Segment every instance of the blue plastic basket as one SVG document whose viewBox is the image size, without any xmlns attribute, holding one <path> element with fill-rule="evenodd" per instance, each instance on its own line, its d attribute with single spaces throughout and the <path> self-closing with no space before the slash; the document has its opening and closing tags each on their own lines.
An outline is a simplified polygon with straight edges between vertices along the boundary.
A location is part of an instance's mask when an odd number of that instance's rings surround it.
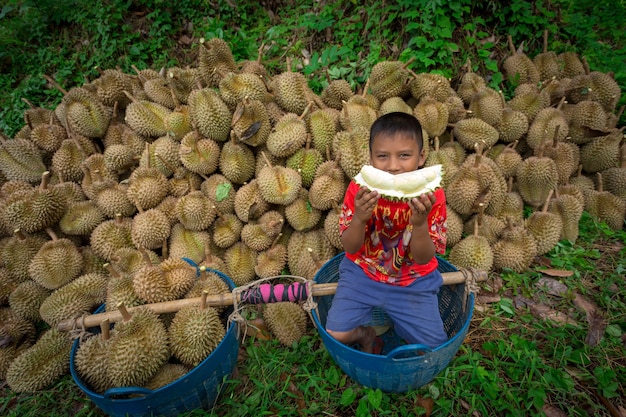
<svg viewBox="0 0 626 417">
<path fill-rule="evenodd" d="M 474 305 L 474 294 L 470 293 L 464 311 L 465 284 L 457 284 L 453 286 L 446 285 L 442 286 L 439 293 L 439 307 L 445 330 L 449 338 L 447 342 L 433 349 L 423 345 L 405 344 L 392 328 L 382 336 L 385 343 L 382 355 L 368 354 L 337 341 L 325 329 L 327 314 L 333 299 L 332 295 L 316 297 L 317 307 L 312 310 L 313 319 L 325 346 L 335 363 L 352 379 L 364 386 L 388 392 L 399 393 L 418 388 L 430 382 L 447 366 L 458 350 L 467 333 L 471 319 Z M 325 263 L 313 278 L 316 283 L 326 283 L 337 282 L 339 277 L 339 265 L 345 254 L 341 253 Z M 393 325 L 387 315 L 380 308 L 374 308 L 372 325 Z M 439 258 L 439 272 L 458 271 L 455 267 L 444 259 Z"/>
<path fill-rule="evenodd" d="M 72 347 L 70 359 L 70 369 L 72 377 L 80 389 L 84 391 L 93 403 L 108 415 L 114 417 L 177 416 L 182 413 L 197 409 L 210 409 L 214 406 L 225 378 L 230 376 L 236 364 L 239 346 L 237 323 L 233 322 L 229 326 L 223 339 L 209 356 L 189 372 L 173 382 L 156 390 L 151 390 L 140 387 L 127 387 L 111 388 L 101 395 L 95 392 L 80 378 L 75 369 L 74 358 L 78 348 L 79 340 L 75 340 Z M 233 281 L 221 272 L 212 270 L 226 282 L 232 291 L 235 287 Z M 96 312 L 100 312 L 105 309 L 103 304 Z"/>
</svg>

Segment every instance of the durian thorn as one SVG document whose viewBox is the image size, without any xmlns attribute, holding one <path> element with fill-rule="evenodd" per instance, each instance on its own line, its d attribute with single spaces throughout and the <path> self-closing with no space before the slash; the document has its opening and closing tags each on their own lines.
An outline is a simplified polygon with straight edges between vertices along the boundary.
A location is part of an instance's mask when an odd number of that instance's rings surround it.
<svg viewBox="0 0 626 417">
<path fill-rule="evenodd" d="M 68 91 L 63 88 L 58 82 L 51 77 L 46 74 L 43 74 L 43 77 L 56 89 L 64 95 L 67 95 Z"/>
<path fill-rule="evenodd" d="M 542 209 L 542 213 L 546 213 L 550 204 L 550 202 L 554 193 L 554 190 L 550 189 L 552 190 L 549 190 L 546 200 Z"/>
<path fill-rule="evenodd" d="M 46 171 L 42 173 L 42 179 L 39 188 L 40 191 L 48 190 L 47 189 L 50 182 L 51 176 L 50 171 Z"/>
<path fill-rule="evenodd" d="M 268 167 L 273 168 L 273 166 L 271 162 L 267 156 L 264 151 L 262 151 L 260 152 L 263 159 L 267 165 Z"/>
<path fill-rule="evenodd" d="M 206 310 L 208 306 L 207 305 L 208 290 L 203 290 L 201 297 L 200 306 L 200 310 Z"/>
<path fill-rule="evenodd" d="M 104 264 L 103 263 L 103 267 L 109 272 L 109 274 L 115 278 L 120 278 L 121 276 L 117 270 L 109 263 L 108 262 Z"/>
<path fill-rule="evenodd" d="M 116 307 L 122 316 L 123 317 L 123 321 L 126 322 L 130 321 L 132 317 L 128 311 L 126 307 L 123 302 L 118 302 L 120 303 L 117 303 Z"/>
<path fill-rule="evenodd" d="M 309 101 L 307 105 L 301 114 L 298 118 L 298 119 L 302 121 L 306 116 L 309 112 L 312 107 L 313 103 L 312 101 Z"/>
<path fill-rule="evenodd" d="M 58 237 L 52 228 L 48 227 L 46 228 L 45 229 L 46 233 L 49 235 L 53 242 L 58 240 Z"/>
<path fill-rule="evenodd" d="M 601 193 L 602 191 L 603 193 L 603 181 L 602 174 L 599 172 L 596 173 L 597 177 L 598 184 L 597 187 L 597 191 Z"/>
<path fill-rule="evenodd" d="M 14 231 L 15 236 L 19 239 L 18 240 L 22 241 L 26 239 L 26 236 L 22 230 L 18 228 L 17 227 Z"/>
<path fill-rule="evenodd" d="M 102 341 L 106 341 L 110 339 L 110 320 L 108 319 L 104 319 L 100 324 L 101 334 L 100 336 Z"/>
</svg>

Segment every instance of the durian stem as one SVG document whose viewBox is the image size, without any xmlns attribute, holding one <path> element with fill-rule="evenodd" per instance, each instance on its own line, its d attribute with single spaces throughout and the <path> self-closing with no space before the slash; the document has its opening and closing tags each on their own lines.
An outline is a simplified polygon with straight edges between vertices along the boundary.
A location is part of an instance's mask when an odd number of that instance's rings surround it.
<svg viewBox="0 0 626 417">
<path fill-rule="evenodd" d="M 32 109 L 34 109 L 37 107 L 34 104 L 27 99 L 23 97 L 22 96 L 21 101 L 22 101 L 26 104 Z"/>
<path fill-rule="evenodd" d="M 168 258 L 169 256 L 169 252 L 168 241 L 166 237 L 163 242 L 161 252 L 161 258 L 164 260 Z"/>
<path fill-rule="evenodd" d="M 370 84 L 370 80 L 369 76 L 363 88 L 363 90 L 361 96 L 364 97 L 367 95 L 367 91 L 368 91 Z"/>
<path fill-rule="evenodd" d="M 126 322 L 130 321 L 132 317 L 128 311 L 125 305 L 121 302 L 119 302 L 116 306 L 122 317 L 124 322 Z"/>
<path fill-rule="evenodd" d="M 40 184 L 39 190 L 43 191 L 47 189 L 50 182 L 50 172 L 48 171 L 46 171 L 42 173 L 42 180 Z"/>
<path fill-rule="evenodd" d="M 439 137 L 437 136 L 435 136 L 433 140 L 434 142 L 434 151 L 437 152 L 439 151 Z"/>
<path fill-rule="evenodd" d="M 474 218 L 474 228 L 473 235 L 475 236 L 479 236 L 479 223 L 478 218 Z"/>
<path fill-rule="evenodd" d="M 52 228 L 48 227 L 45 230 L 48 235 L 49 235 L 53 242 L 58 240 L 58 236 L 56 234 L 53 230 Z"/>
<path fill-rule="evenodd" d="M 298 118 L 299 120 L 303 120 L 308 113 L 312 107 L 313 103 L 312 101 L 309 101 L 307 105 L 300 116 Z"/>
<path fill-rule="evenodd" d="M 26 239 L 26 235 L 24 233 L 21 229 L 18 228 L 14 230 L 14 233 L 18 240 L 22 241 Z"/>
<path fill-rule="evenodd" d="M 100 182 L 104 180 L 99 169 L 95 169 L 97 170 L 93 170 L 93 177 L 95 177 L 95 181 L 98 182 Z M 86 171 L 90 172 L 91 174 L 91 170 L 88 168 L 90 167 L 85 166 Z"/>
<path fill-rule="evenodd" d="M 550 190 L 547 197 L 543 207 L 542 210 L 543 213 L 547 213 L 548 208 L 550 204 L 551 199 L 554 192 L 554 190 Z"/>
<path fill-rule="evenodd" d="M 585 56 L 582 56 L 581 59 L 581 61 L 583 65 L 584 70 L 586 75 L 589 75 L 591 71 L 587 60 Z"/>
<path fill-rule="evenodd" d="M 626 169 L 626 143 L 622 145 L 620 149 L 620 168 L 622 169 Z"/>
<path fill-rule="evenodd" d="M 112 277 L 116 278 L 120 278 L 121 276 L 117 270 L 109 263 L 108 262 L 104 264 L 103 265 L 103 266 L 109 273 Z"/>
<path fill-rule="evenodd" d="M 145 248 L 141 247 L 139 247 L 138 250 L 141 254 L 146 265 L 147 266 L 152 266 L 153 264 L 148 253 Z"/>
<path fill-rule="evenodd" d="M 205 289 L 202 293 L 201 297 L 200 306 L 200 310 L 206 310 L 208 306 L 207 303 L 208 291 L 206 290 Z M 205 269 L 206 271 L 206 268 Z"/>
<path fill-rule="evenodd" d="M 265 152 L 261 151 L 261 155 L 268 167 L 272 168 L 273 167 L 272 164 L 266 155 Z"/>
<path fill-rule="evenodd" d="M 514 45 L 513 42 L 512 37 L 511 35 L 507 35 L 507 40 L 509 47 L 511 55 L 515 55 L 516 54 L 516 50 Z"/>
<path fill-rule="evenodd" d="M 136 207 L 139 213 L 142 214 L 144 213 L 144 211 L 142 207 L 139 202 L 135 199 L 132 200 L 133 203 Z"/>
<path fill-rule="evenodd" d="M 123 225 L 123 218 L 121 213 L 116 213 L 115 216 L 115 223 L 120 226 Z"/>
<path fill-rule="evenodd" d="M 622 105 L 624 106 L 621 106 L 617 114 L 616 115 L 616 120 L 619 120 L 623 114 L 626 108 L 626 105 Z"/>
<path fill-rule="evenodd" d="M 509 177 L 508 182 L 507 192 L 510 193 L 513 191 L 513 186 L 514 176 L 510 176 L 512 177 Z"/>
<path fill-rule="evenodd" d="M 407 62 L 403 64 L 402 69 L 408 69 L 408 66 L 414 62 L 416 58 L 415 56 L 412 56 Z"/>
<path fill-rule="evenodd" d="M 603 192 L 603 181 L 602 174 L 599 172 L 597 172 L 597 178 L 598 182 L 597 189 L 598 192 Z"/>
<path fill-rule="evenodd" d="M 63 88 L 58 82 L 51 77 L 46 74 L 43 75 L 43 76 L 53 87 L 59 91 L 64 95 L 67 95 L 68 91 Z"/>
<path fill-rule="evenodd" d="M 482 201 L 480 204 L 479 202 L 479 210 L 477 216 L 477 224 L 482 227 L 484 214 L 485 205 Z"/>
<path fill-rule="evenodd" d="M 106 319 L 101 322 L 100 326 L 101 332 L 101 339 L 102 341 L 106 341 L 110 339 L 110 319 Z"/>
<path fill-rule="evenodd" d="M 547 53 L 548 49 L 548 36 L 549 34 L 547 29 L 545 29 L 543 33 L 543 53 Z"/>
<path fill-rule="evenodd" d="M 555 127 L 552 143 L 552 146 L 555 150 L 558 146 L 558 134 L 560 129 L 560 125 L 558 123 Z"/>
<path fill-rule="evenodd" d="M 160 160 L 168 169 L 174 173 L 176 172 L 176 168 L 168 161 L 163 158 L 160 154 L 156 153 L 153 155 Z"/>
</svg>

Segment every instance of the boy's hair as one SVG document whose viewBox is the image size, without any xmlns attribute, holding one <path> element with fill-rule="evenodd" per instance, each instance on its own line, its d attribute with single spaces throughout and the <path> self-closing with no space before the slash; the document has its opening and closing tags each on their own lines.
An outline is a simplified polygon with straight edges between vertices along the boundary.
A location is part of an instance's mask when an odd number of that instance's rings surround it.
<svg viewBox="0 0 626 417">
<path fill-rule="evenodd" d="M 380 134 L 388 135 L 392 136 L 398 133 L 406 134 L 416 140 L 419 146 L 420 152 L 423 147 L 423 143 L 422 126 L 416 117 L 410 114 L 403 112 L 392 112 L 384 115 L 375 120 L 370 129 L 369 148 L 371 150 L 373 141 L 376 136 Z"/>
</svg>

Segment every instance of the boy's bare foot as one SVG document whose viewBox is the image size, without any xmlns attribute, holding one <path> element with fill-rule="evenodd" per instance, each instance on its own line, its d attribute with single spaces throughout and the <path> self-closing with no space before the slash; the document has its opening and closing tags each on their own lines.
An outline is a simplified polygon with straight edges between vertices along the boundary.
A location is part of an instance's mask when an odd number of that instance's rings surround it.
<svg viewBox="0 0 626 417">
<path fill-rule="evenodd" d="M 373 353 L 374 343 L 376 337 L 376 333 L 375 329 L 370 326 L 362 326 L 358 328 L 360 334 L 357 341 L 361 346 L 363 352 L 368 353 Z"/>
</svg>

